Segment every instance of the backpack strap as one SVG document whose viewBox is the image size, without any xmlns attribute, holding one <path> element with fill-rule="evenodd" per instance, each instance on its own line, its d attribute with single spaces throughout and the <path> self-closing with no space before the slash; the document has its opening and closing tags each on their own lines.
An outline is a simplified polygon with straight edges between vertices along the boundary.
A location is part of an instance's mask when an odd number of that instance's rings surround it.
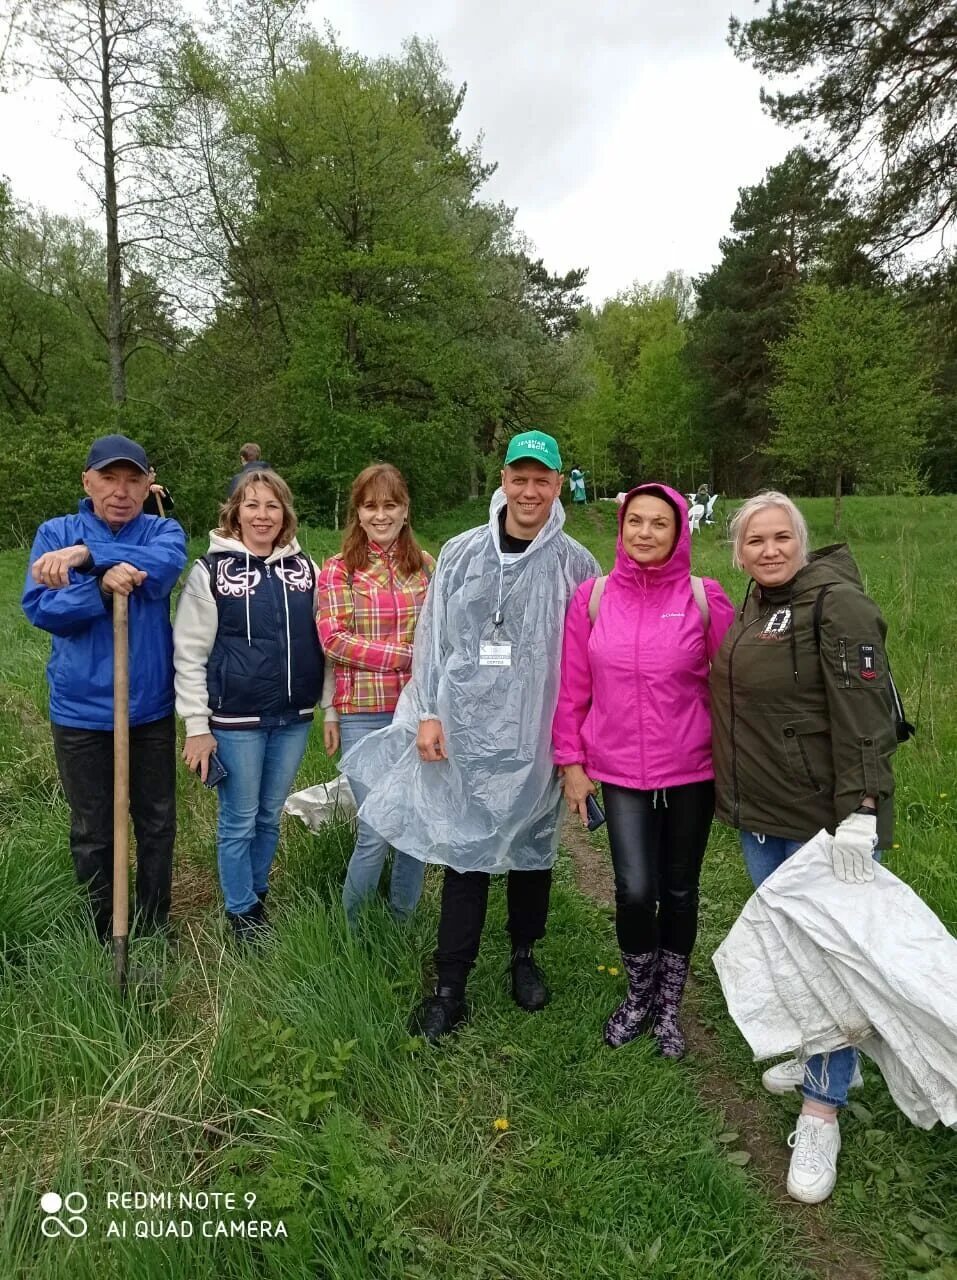
<svg viewBox="0 0 957 1280">
<path fill-rule="evenodd" d="M 700 613 L 705 631 L 710 628 L 710 608 L 702 578 L 695 576 L 691 576 L 691 585 L 696 605 Z M 590 623 L 594 626 L 599 610 L 601 601 L 608 579 L 606 575 L 598 577 L 594 580 L 588 604 L 588 612 Z"/>
<path fill-rule="evenodd" d="M 902 700 L 894 679 L 888 656 L 885 651 L 892 719 L 896 741 L 903 744 L 916 734 L 916 727 L 907 720 Z M 821 627 L 824 598 L 829 587 L 824 586 L 816 597 L 812 616 L 815 645 L 820 655 L 821 641 Z"/>
<path fill-rule="evenodd" d="M 591 624 L 593 627 L 597 618 L 602 597 L 607 583 L 607 575 L 596 577 L 593 583 L 588 605 L 588 616 Z"/>
<path fill-rule="evenodd" d="M 692 575 L 690 580 L 695 601 L 701 616 L 705 632 L 710 629 L 710 607 L 707 598 L 704 583 L 701 577 Z"/>
</svg>

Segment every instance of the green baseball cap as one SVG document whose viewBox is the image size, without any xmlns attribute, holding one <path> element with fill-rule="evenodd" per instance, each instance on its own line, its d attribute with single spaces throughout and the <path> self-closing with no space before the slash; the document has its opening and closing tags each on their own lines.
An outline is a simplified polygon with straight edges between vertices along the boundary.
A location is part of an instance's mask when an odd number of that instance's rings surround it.
<svg viewBox="0 0 957 1280">
<path fill-rule="evenodd" d="M 562 462 L 557 441 L 550 435 L 536 431 L 528 431 L 513 437 L 509 442 L 505 458 L 505 466 L 527 458 L 540 462 L 547 467 L 558 472 L 562 471 Z"/>
</svg>

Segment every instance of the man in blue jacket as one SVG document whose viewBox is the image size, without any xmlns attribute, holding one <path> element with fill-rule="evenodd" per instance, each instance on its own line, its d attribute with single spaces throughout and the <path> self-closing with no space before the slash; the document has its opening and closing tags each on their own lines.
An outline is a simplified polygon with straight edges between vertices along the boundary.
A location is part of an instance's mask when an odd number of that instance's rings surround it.
<svg viewBox="0 0 957 1280">
<path fill-rule="evenodd" d="M 143 447 L 122 435 L 109 435 L 93 442 L 81 478 L 86 495 L 75 514 L 44 521 L 34 539 L 21 603 L 30 623 L 53 634 L 52 650 L 47 669 L 54 748 L 59 775 L 71 812 L 70 844 L 78 881 L 87 886 L 97 935 L 106 942 L 112 930 L 113 833 L 113 599 L 117 593 L 129 597 L 130 755 L 130 804 L 137 848 L 136 917 L 140 931 L 165 929 L 169 914 L 175 829 L 175 737 L 170 594 L 186 562 L 185 534 L 177 521 L 142 514 L 149 487 L 149 464 Z"/>
</svg>

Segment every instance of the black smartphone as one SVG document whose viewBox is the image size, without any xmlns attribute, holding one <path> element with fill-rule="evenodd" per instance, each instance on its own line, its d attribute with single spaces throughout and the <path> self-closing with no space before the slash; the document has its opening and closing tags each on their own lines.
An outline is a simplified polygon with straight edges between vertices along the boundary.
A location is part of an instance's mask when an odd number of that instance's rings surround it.
<svg viewBox="0 0 957 1280">
<path fill-rule="evenodd" d="M 207 788 L 214 788 L 220 784 L 223 779 L 227 776 L 227 771 L 214 751 L 209 757 L 207 769 L 207 775 L 204 784 Z"/>
<path fill-rule="evenodd" d="M 586 827 L 588 831 L 593 831 L 597 829 L 606 822 L 604 813 L 593 795 L 589 794 L 586 798 L 586 810 L 588 817 Z"/>
</svg>

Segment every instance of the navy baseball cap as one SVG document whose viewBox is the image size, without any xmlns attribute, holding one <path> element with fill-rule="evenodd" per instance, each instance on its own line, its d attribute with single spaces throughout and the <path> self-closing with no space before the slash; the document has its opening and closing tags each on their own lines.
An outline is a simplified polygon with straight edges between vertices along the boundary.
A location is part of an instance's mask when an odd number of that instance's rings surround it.
<svg viewBox="0 0 957 1280">
<path fill-rule="evenodd" d="M 117 462 L 127 462 L 141 470 L 146 475 L 150 469 L 146 453 L 142 446 L 123 435 L 114 434 L 98 438 L 91 446 L 86 459 L 85 470 L 93 469 L 98 470 Z"/>
</svg>

